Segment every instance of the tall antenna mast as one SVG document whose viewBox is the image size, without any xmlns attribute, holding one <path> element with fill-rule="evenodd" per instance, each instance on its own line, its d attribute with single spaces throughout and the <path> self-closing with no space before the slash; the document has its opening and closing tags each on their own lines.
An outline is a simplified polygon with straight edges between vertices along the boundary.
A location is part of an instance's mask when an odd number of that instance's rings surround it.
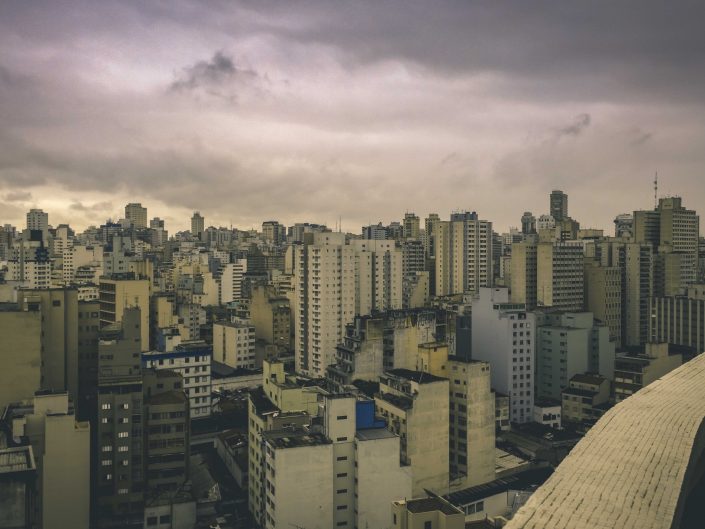
<svg viewBox="0 0 705 529">
<path fill-rule="evenodd" d="M 658 205 L 657 193 L 658 189 L 658 173 L 656 170 L 655 174 L 654 185 L 654 208 L 656 209 Z"/>
</svg>

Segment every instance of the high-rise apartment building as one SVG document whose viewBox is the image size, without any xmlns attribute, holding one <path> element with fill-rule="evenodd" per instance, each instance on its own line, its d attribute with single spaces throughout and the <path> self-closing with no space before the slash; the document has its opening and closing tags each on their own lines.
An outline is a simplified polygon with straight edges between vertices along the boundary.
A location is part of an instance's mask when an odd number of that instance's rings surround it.
<svg viewBox="0 0 705 529">
<path fill-rule="evenodd" d="M 283 243 L 286 239 L 286 227 L 282 225 L 277 221 L 263 221 L 262 228 L 262 233 L 264 240 L 270 243 L 275 244 L 279 244 Z"/>
<path fill-rule="evenodd" d="M 651 342 L 672 344 L 692 347 L 698 353 L 705 351 L 705 287 L 701 285 L 694 285 L 687 288 L 685 295 L 664 297 L 653 297 L 650 301 L 650 321 L 649 338 Z"/>
<path fill-rule="evenodd" d="M 48 230 L 49 226 L 48 219 L 48 213 L 46 213 L 40 209 L 31 209 L 26 216 L 28 230 L 34 230 L 41 231 L 45 240 L 48 240 Z"/>
<path fill-rule="evenodd" d="M 477 299 L 473 301 L 472 312 L 472 358 L 490 363 L 492 388 L 510 397 L 510 418 L 512 422 L 524 423 L 532 420 L 534 397 L 534 380 L 536 336 L 536 318 L 534 313 L 527 312 L 524 304 L 510 302 L 507 288 L 482 288 Z"/>
<path fill-rule="evenodd" d="M 534 310 L 537 305 L 537 250 L 538 246 L 535 237 L 522 242 L 512 244 L 511 255 L 511 272 L 510 276 L 511 292 L 511 301 L 524 304 L 528 310 Z"/>
<path fill-rule="evenodd" d="M 490 364 L 488 362 L 465 359 L 455 356 L 448 356 L 448 345 L 443 343 L 427 343 L 419 346 L 417 369 L 447 379 L 449 383 L 449 454 L 450 490 L 459 490 L 495 480 L 495 398 L 491 390 Z"/>
<path fill-rule="evenodd" d="M 182 376 L 175 371 L 146 369 L 143 373 L 144 405 L 144 425 L 145 441 L 144 445 L 146 485 L 148 496 L 153 497 L 162 494 L 172 495 L 180 489 L 189 477 L 190 439 L 190 411 L 189 400 L 184 392 Z"/>
<path fill-rule="evenodd" d="M 256 369 L 255 338 L 255 326 L 248 322 L 242 321 L 236 321 L 234 322 L 218 322 L 213 324 L 213 354 L 214 360 L 225 364 L 233 368 Z"/>
<path fill-rule="evenodd" d="M 145 462 L 143 456 L 143 387 L 140 361 L 141 341 L 141 319 L 140 310 L 136 308 L 127 308 L 118 322 L 102 328 L 99 344 L 97 402 L 97 415 L 93 421 L 95 436 L 93 459 L 93 527 L 129 526 L 142 520 L 144 511 Z"/>
<path fill-rule="evenodd" d="M 551 307 L 563 310 L 582 310 L 584 302 L 584 263 L 582 242 L 576 241 L 538 240 L 533 237 L 512 245 L 511 298 L 513 302 L 526 304 L 527 310 L 532 310 L 538 306 Z"/>
<path fill-rule="evenodd" d="M 169 352 L 151 351 L 142 354 L 141 358 L 143 367 L 158 370 L 167 370 L 175 372 L 183 378 L 182 389 L 189 401 L 191 418 L 196 419 L 207 418 L 211 413 L 211 371 L 213 352 L 213 347 L 202 341 L 181 342 Z"/>
<path fill-rule="evenodd" d="M 606 269 L 614 267 L 619 269 L 621 277 L 621 339 L 617 342 L 623 346 L 635 346 L 649 342 L 649 301 L 653 293 L 654 257 L 651 244 L 646 242 L 634 242 L 630 240 L 605 238 L 586 245 L 585 249 L 587 262 L 586 273 L 591 276 L 587 278 L 586 289 L 587 300 L 590 304 L 589 309 L 594 312 L 598 318 L 605 320 L 614 332 L 615 326 L 612 322 L 615 307 L 609 305 L 617 303 L 611 293 L 616 281 L 611 271 L 603 270 L 591 271 L 591 260 Z M 599 300 L 603 297 L 607 307 L 599 308 Z M 596 314 L 603 313 L 604 319 Z M 592 276 L 593 271 L 597 276 Z"/>
<path fill-rule="evenodd" d="M 439 215 L 435 213 L 430 213 L 425 220 L 425 232 L 426 236 L 425 243 L 426 256 L 430 258 L 431 257 L 435 256 L 435 248 L 434 239 L 435 225 L 441 221 Z"/>
<path fill-rule="evenodd" d="M 29 290 L 23 290 L 19 296 L 21 310 L 31 310 L 38 307 L 41 312 L 42 318 L 41 340 L 42 346 L 42 361 L 41 365 L 42 379 L 41 385 L 42 389 L 57 391 L 68 391 L 72 401 L 76 402 L 78 398 L 78 376 L 79 372 L 78 343 L 78 291 L 74 289 L 60 289 Z"/>
<path fill-rule="evenodd" d="M 563 220 L 568 217 L 568 195 L 559 190 L 553 190 L 550 195 L 549 212 L 553 219 L 558 222 Z"/>
<path fill-rule="evenodd" d="M 130 203 L 125 206 L 125 217 L 129 222 L 132 227 L 137 228 L 147 228 L 147 208 L 142 207 L 141 203 Z"/>
<path fill-rule="evenodd" d="M 200 212 L 194 212 L 194 213 L 191 219 L 191 235 L 196 238 L 200 238 L 203 233 L 204 233 L 205 229 L 205 221 L 203 216 L 201 216 Z"/>
<path fill-rule="evenodd" d="M 32 399 L 3 407 L 4 430 L 9 434 L 13 444 L 30 445 L 33 458 L 36 462 L 38 477 L 36 484 L 27 484 L 36 487 L 37 505 L 26 505 L 28 511 L 34 511 L 29 517 L 36 516 L 35 524 L 22 525 L 21 527 L 40 527 L 46 529 L 62 529 L 67 528 L 88 529 L 90 509 L 90 447 L 91 429 L 89 423 L 77 421 L 66 392 L 41 391 L 36 393 Z M 19 527 L 11 522 L 21 505 L 16 489 L 2 488 L 0 516 L 4 527 Z M 16 465 L 16 459 L 6 453 L 0 456 L 4 466 Z M 8 500 L 15 504 L 8 505 Z"/>
<path fill-rule="evenodd" d="M 234 262 L 225 264 L 221 267 L 218 280 L 219 294 L 220 305 L 224 305 L 233 301 L 241 300 L 243 297 L 243 281 L 245 273 L 248 271 L 248 263 L 247 259 L 236 259 Z"/>
<path fill-rule="evenodd" d="M 584 270 L 583 247 L 582 242 L 542 242 L 537 245 L 536 264 L 537 275 L 536 282 L 536 294 L 537 306 L 548 307 L 564 310 L 582 310 L 584 305 Z"/>
<path fill-rule="evenodd" d="M 420 235 L 420 219 L 417 215 L 413 213 L 407 212 L 404 217 L 403 224 L 403 231 L 405 239 L 419 239 Z"/>
<path fill-rule="evenodd" d="M 296 366 L 297 372 L 324 377 L 326 367 L 334 361 L 335 347 L 342 339 L 346 324 L 350 322 L 356 314 L 366 314 L 391 308 L 402 308 L 402 255 L 392 241 L 353 240 L 346 244 L 345 234 L 325 232 L 307 235 L 305 244 L 292 246 L 294 265 L 295 287 L 295 305 L 294 309 Z"/>
<path fill-rule="evenodd" d="M 654 293 L 659 296 L 667 296 L 682 293 L 685 287 L 696 282 L 697 278 L 699 219 L 694 210 L 689 210 L 682 206 L 682 201 L 680 197 L 661 198 L 655 210 L 634 211 L 634 240 L 640 243 L 650 243 L 655 254 L 654 263 Z"/>
<path fill-rule="evenodd" d="M 40 389 L 41 381 L 42 342 L 41 335 L 42 318 L 39 305 L 33 305 L 21 310 L 17 304 L 11 303 L 0 303 L 0 356 L 3 362 L 3 381 L 0 385 L 0 409 L 13 402 L 29 399 Z"/>
<path fill-rule="evenodd" d="M 585 268 L 585 306 L 587 310 L 593 313 L 596 319 L 606 324 L 610 331 L 610 338 L 618 347 L 622 345 L 623 331 L 622 327 L 623 321 L 623 276 L 622 269 L 618 266 L 603 266 L 598 262 L 586 257 Z"/>
<path fill-rule="evenodd" d="M 528 235 L 536 233 L 536 218 L 529 210 L 522 215 L 521 220 L 521 231 L 523 235 Z"/>
<path fill-rule="evenodd" d="M 291 322 L 292 316 L 289 298 L 284 295 L 278 294 L 274 286 L 259 286 L 253 289 L 250 304 L 250 314 L 252 323 L 254 327 L 256 340 L 260 340 L 265 344 L 275 346 L 276 350 L 288 351 L 291 347 Z"/>
<path fill-rule="evenodd" d="M 575 375 L 588 372 L 600 374 L 610 380 L 614 378 L 615 344 L 610 339 L 608 327 L 596 321 L 590 312 L 541 311 L 536 313 L 537 325 L 535 340 L 536 344 L 536 356 L 535 385 L 537 398 L 561 401 L 561 391 L 569 386 L 569 380 Z"/>
<path fill-rule="evenodd" d="M 493 255 L 492 222 L 479 220 L 477 214 L 473 213 L 453 213 L 449 221 L 441 221 L 435 225 L 434 239 L 435 249 L 435 292 L 437 296 L 461 293 L 477 293 L 479 288 L 493 285 Z"/>
<path fill-rule="evenodd" d="M 141 332 L 141 343 L 145 351 L 149 350 L 149 342 L 150 285 L 149 280 L 121 278 L 112 278 L 102 277 L 99 284 L 100 319 L 102 327 L 121 322 L 123 312 L 128 308 L 139 308 L 141 316 L 140 328 Z"/>
<path fill-rule="evenodd" d="M 385 373 L 380 379 L 379 393 L 375 397 L 376 413 L 386 419 L 388 429 L 401 437 L 401 447 L 400 456 L 402 464 L 411 466 L 412 480 L 412 496 L 419 496 L 425 494 L 425 489 L 441 493 L 448 490 L 449 482 L 449 380 L 428 373 L 403 369 L 394 369 Z"/>
</svg>

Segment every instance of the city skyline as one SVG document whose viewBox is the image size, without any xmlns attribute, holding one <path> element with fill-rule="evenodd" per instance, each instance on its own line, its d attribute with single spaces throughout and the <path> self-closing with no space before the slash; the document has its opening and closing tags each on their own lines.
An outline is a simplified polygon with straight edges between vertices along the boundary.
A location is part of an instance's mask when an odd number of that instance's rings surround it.
<svg viewBox="0 0 705 529">
<path fill-rule="evenodd" d="M 330 2 L 196 4 L 185 0 L 169 7 L 113 2 L 97 4 L 28 2 L 0 6 L 0 95 L 4 103 L 0 136 L 0 207 L 7 222 L 18 223 L 31 206 L 51 211 L 56 223 L 69 221 L 80 228 L 118 214 L 124 202 L 140 201 L 175 229 L 187 229 L 191 211 L 208 210 L 211 224 L 248 228 L 270 217 L 287 224 L 308 220 L 332 225 L 342 216 L 344 229 L 391 220 L 388 212 L 474 210 L 503 230 L 518 223 L 514 211 L 546 212 L 545 191 L 558 187 L 574 197 L 570 213 L 585 224 L 608 230 L 615 215 L 651 205 L 653 173 L 659 171 L 662 194 L 679 194 L 695 205 L 705 200 L 702 178 L 705 104 L 702 93 L 705 38 L 697 23 L 702 6 L 641 2 L 636 10 L 628 4 L 574 5 L 550 10 L 517 2 L 491 7 L 473 4 L 412 2 L 399 9 L 394 4 L 358 3 L 342 7 Z"/>
</svg>

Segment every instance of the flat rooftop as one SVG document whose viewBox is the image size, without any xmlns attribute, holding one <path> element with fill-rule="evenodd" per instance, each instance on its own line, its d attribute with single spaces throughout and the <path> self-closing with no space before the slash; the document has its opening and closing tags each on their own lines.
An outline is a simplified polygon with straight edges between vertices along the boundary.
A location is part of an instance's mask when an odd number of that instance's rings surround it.
<svg viewBox="0 0 705 529">
<path fill-rule="evenodd" d="M 511 490 L 524 490 L 542 485 L 553 473 L 553 469 L 549 467 L 527 470 L 506 477 L 500 478 L 490 482 L 465 489 L 450 494 L 444 497 L 451 503 L 458 506 L 466 505 Z"/>
<path fill-rule="evenodd" d="M 464 514 L 460 510 L 448 503 L 448 502 L 436 497 L 431 498 L 414 499 L 406 501 L 406 507 L 409 512 L 416 513 L 421 513 L 439 511 L 447 515 Z"/>
<path fill-rule="evenodd" d="M 585 374 L 577 374 L 573 376 L 570 380 L 575 382 L 587 384 L 599 385 L 606 380 L 604 377 L 598 374 L 591 374 L 587 373 Z"/>
<path fill-rule="evenodd" d="M 385 427 L 378 428 L 373 428 L 361 430 L 357 430 L 355 434 L 356 438 L 362 441 L 369 440 L 374 440 L 390 438 L 396 437 L 396 435 L 390 431 Z"/>
<path fill-rule="evenodd" d="M 303 430 L 279 430 L 277 431 L 263 432 L 263 439 L 270 444 L 276 449 L 281 449 L 307 447 L 327 444 L 331 444 L 330 440 L 320 433 L 314 433 Z"/>
<path fill-rule="evenodd" d="M 444 381 L 448 380 L 425 372 L 398 368 L 400 369 L 392 369 L 384 372 L 385 374 L 413 381 L 422 384 Z"/>
</svg>

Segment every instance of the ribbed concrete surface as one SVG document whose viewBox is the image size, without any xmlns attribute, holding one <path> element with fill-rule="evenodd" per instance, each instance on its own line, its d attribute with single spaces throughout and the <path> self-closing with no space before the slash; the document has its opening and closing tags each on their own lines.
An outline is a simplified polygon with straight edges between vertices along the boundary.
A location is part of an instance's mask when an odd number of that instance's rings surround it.
<svg viewBox="0 0 705 529">
<path fill-rule="evenodd" d="M 700 355 L 616 406 L 603 417 L 576 446 L 551 477 L 530 499 L 505 528 L 513 529 L 666 529 L 671 527 L 696 435 L 705 417 L 705 355 Z"/>
</svg>

